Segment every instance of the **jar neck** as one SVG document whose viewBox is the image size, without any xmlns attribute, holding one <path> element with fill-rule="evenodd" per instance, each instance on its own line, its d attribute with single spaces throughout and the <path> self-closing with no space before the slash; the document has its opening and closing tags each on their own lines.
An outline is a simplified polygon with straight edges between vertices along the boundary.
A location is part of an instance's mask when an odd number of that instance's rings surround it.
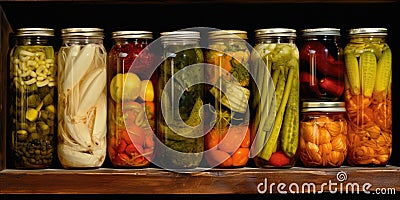
<svg viewBox="0 0 400 200">
<path fill-rule="evenodd" d="M 139 38 L 116 38 L 112 40 L 115 45 L 132 44 L 143 44 L 147 45 L 149 43 L 149 39 Z"/>
<path fill-rule="evenodd" d="M 69 46 L 74 44 L 77 45 L 95 44 L 103 45 L 103 38 L 97 37 L 64 37 L 63 40 L 63 44 Z"/>
<path fill-rule="evenodd" d="M 302 41 L 303 40 L 310 41 L 316 40 L 323 41 L 335 41 L 333 42 L 339 41 L 340 37 L 341 36 L 333 35 L 314 35 L 312 36 L 301 36 Z"/>
<path fill-rule="evenodd" d="M 351 35 L 349 38 L 351 43 L 386 43 L 387 36 L 377 35 Z"/>
<path fill-rule="evenodd" d="M 23 36 L 21 37 L 17 37 L 17 41 L 16 44 L 19 45 L 49 45 L 50 41 L 50 38 L 45 36 Z"/>
<path fill-rule="evenodd" d="M 295 37 L 289 37 L 285 36 L 285 37 L 276 36 L 270 37 L 266 36 L 266 37 L 257 38 L 256 37 L 255 42 L 259 44 L 259 43 L 263 43 L 267 44 L 272 43 L 287 43 L 294 44 L 295 42 Z"/>
</svg>

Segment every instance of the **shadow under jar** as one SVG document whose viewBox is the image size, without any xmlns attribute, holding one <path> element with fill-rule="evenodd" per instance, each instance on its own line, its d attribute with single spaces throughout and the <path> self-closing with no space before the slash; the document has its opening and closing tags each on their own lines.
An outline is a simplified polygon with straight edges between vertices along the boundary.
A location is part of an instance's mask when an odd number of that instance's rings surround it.
<svg viewBox="0 0 400 200">
<path fill-rule="evenodd" d="M 56 89 L 57 68 L 54 50 L 50 40 L 54 37 L 54 30 L 46 28 L 22 28 L 17 30 L 16 37 L 16 44 L 12 49 L 10 53 L 10 83 L 9 94 L 11 94 L 10 108 L 11 132 L 11 142 L 12 158 L 16 168 L 24 169 L 47 168 L 52 164 L 55 145 L 56 116 L 57 98 Z"/>
<path fill-rule="evenodd" d="M 61 31 L 63 42 L 58 54 L 58 63 L 59 71 L 58 78 L 59 82 L 58 87 L 58 147 L 57 151 L 60 162 L 64 168 L 97 168 L 102 165 L 106 157 L 107 141 L 106 142 L 107 124 L 107 90 L 106 86 L 107 74 L 107 53 L 103 45 L 103 29 L 95 28 L 68 28 Z"/>
<path fill-rule="evenodd" d="M 146 48 L 152 38 L 152 32 L 144 31 L 118 31 L 112 33 L 112 38 L 114 43 L 108 55 L 108 81 L 109 85 L 108 112 L 108 155 L 114 167 L 146 167 L 150 165 L 154 150 L 154 142 L 153 137 L 155 129 L 155 122 L 154 83 L 156 78 L 152 78 L 153 68 L 151 64 L 153 61 L 153 56 Z"/>
<path fill-rule="evenodd" d="M 349 30 L 349 41 L 344 50 L 345 55 L 346 77 L 345 96 L 347 115 L 349 124 L 348 141 L 348 156 L 347 160 L 350 165 L 357 166 L 385 166 L 388 162 L 392 152 L 392 53 L 386 41 L 387 35 L 387 28 L 360 28 Z"/>
</svg>

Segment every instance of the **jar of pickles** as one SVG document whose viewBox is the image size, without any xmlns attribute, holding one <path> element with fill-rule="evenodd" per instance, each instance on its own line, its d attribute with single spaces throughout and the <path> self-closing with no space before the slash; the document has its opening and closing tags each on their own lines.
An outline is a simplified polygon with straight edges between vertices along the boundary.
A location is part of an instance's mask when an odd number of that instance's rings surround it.
<svg viewBox="0 0 400 200">
<path fill-rule="evenodd" d="M 118 31 L 112 33 L 113 45 L 108 55 L 108 83 L 109 87 L 108 110 L 108 153 L 110 160 L 114 167 L 145 167 L 150 165 L 150 161 L 153 155 L 154 148 L 153 131 L 155 131 L 155 115 L 154 92 L 153 86 L 155 80 L 150 80 L 153 65 L 149 65 L 153 59 L 149 51 L 143 51 L 152 39 L 152 32 L 144 31 Z"/>
<path fill-rule="evenodd" d="M 300 53 L 300 78 L 301 100 L 304 101 L 338 101 L 343 100 L 344 86 L 344 64 L 343 49 L 339 43 L 340 35 L 340 29 L 332 28 L 317 28 L 313 29 L 307 29 L 301 30 L 302 34 L 298 44 Z"/>
<path fill-rule="evenodd" d="M 387 28 L 359 28 L 349 30 L 349 41 L 344 50 L 345 56 L 346 75 L 345 84 L 345 96 L 347 115 L 349 123 L 348 142 L 348 164 L 355 166 L 365 165 L 376 166 L 383 166 L 387 164 L 392 152 L 392 70 L 392 55 L 391 50 L 386 41 L 387 37 Z"/>
<path fill-rule="evenodd" d="M 204 83 L 204 67 L 202 64 L 204 61 L 203 53 L 199 45 L 200 36 L 200 32 L 194 31 L 175 31 L 161 33 L 161 41 L 163 48 L 163 61 L 159 67 L 158 81 L 157 109 L 160 114 L 157 117 L 157 136 L 164 145 L 159 147 L 157 151 L 157 159 L 159 166 L 165 169 L 177 169 L 181 170 L 188 169 L 192 169 L 198 167 L 202 159 L 204 147 L 203 126 L 200 115 L 200 112 L 203 105 L 203 85 L 197 83 Z"/>
<path fill-rule="evenodd" d="M 249 64 L 250 52 L 247 46 L 247 32 L 239 30 L 220 30 L 209 32 L 209 45 L 206 54 L 206 63 L 213 65 L 217 67 L 205 67 L 207 85 L 205 93 L 207 103 L 214 106 L 213 112 L 216 117 L 214 123 L 209 122 L 205 124 L 206 128 L 210 130 L 205 137 L 205 158 L 209 167 L 242 167 L 246 166 L 249 156 L 250 140 L 249 117 L 250 112 L 248 108 L 250 93 L 249 86 L 250 78 L 250 74 L 248 70 Z"/>
<path fill-rule="evenodd" d="M 58 157 L 61 163 L 64 168 L 96 168 L 102 165 L 106 156 L 107 143 L 106 139 L 107 125 L 107 90 L 106 86 L 107 74 L 107 53 L 103 45 L 103 29 L 95 28 L 67 28 L 61 30 L 61 34 L 63 41 L 58 53 L 58 81 Z"/>
<path fill-rule="evenodd" d="M 346 111 L 344 102 L 302 102 L 302 115 L 300 123 L 300 138 L 299 153 L 302 163 L 307 167 L 340 167 L 346 159 L 347 151 L 347 123 L 345 116 Z"/>
<path fill-rule="evenodd" d="M 10 86 L 8 94 L 11 94 L 10 103 L 11 140 L 12 158 L 16 168 L 47 168 L 52 164 L 55 151 L 56 111 L 57 105 L 57 68 L 54 51 L 51 40 L 54 36 L 54 30 L 46 28 L 22 28 L 17 30 L 15 46 L 11 49 L 10 56 Z"/>
<path fill-rule="evenodd" d="M 251 154 L 257 167 L 293 167 L 297 159 L 297 150 L 299 138 L 299 53 L 295 42 L 296 34 L 296 30 L 283 28 L 271 28 L 269 29 L 260 29 L 255 31 L 256 44 L 251 55 L 252 74 L 257 87 L 252 88 L 254 96 L 252 106 L 255 111 L 254 119 L 252 124 L 251 139 L 252 143 Z"/>
</svg>

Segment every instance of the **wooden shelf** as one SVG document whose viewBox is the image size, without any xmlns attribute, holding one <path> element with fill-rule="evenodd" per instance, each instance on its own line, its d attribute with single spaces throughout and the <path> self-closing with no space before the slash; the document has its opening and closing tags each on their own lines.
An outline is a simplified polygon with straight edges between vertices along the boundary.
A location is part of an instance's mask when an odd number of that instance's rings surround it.
<svg viewBox="0 0 400 200">
<path fill-rule="evenodd" d="M 371 184 L 369 192 L 374 193 L 377 188 L 384 189 L 388 192 L 400 191 L 400 167 L 388 166 L 386 167 L 351 167 L 329 168 L 306 168 L 296 167 L 289 169 L 266 169 L 252 168 L 230 169 L 216 169 L 200 172 L 176 173 L 156 168 L 142 169 L 119 169 L 103 168 L 91 170 L 72 170 L 56 169 L 34 170 L 19 170 L 7 169 L 0 172 L 0 193 L 22 193 L 61 194 L 174 194 L 259 194 L 257 188 L 260 183 L 264 183 L 266 177 L 268 189 L 265 193 L 270 194 L 269 186 L 273 188 L 272 193 L 278 193 L 277 188 L 278 184 L 285 183 L 286 187 L 281 190 L 290 193 L 289 188 L 290 184 L 299 185 L 299 193 L 304 185 L 305 193 L 310 193 L 322 191 L 329 192 L 329 182 L 332 182 L 332 192 L 336 188 L 338 192 L 346 193 L 346 184 L 348 188 L 348 193 L 363 193 L 362 187 L 366 184 Z M 340 182 L 337 176 L 339 172 L 346 173 L 347 180 Z M 352 184 L 357 184 L 361 188 L 352 190 Z M 308 186 L 314 184 L 316 189 L 308 190 Z M 291 188 L 295 190 L 295 186 Z"/>
</svg>

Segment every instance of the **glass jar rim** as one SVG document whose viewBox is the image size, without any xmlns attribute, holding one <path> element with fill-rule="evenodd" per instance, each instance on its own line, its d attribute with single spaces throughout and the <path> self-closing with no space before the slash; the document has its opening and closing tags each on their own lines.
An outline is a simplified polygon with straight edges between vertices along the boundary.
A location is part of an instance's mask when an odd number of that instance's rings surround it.
<svg viewBox="0 0 400 200">
<path fill-rule="evenodd" d="M 285 28 L 269 28 L 265 29 L 259 29 L 255 30 L 255 36 L 256 38 L 260 38 L 272 36 L 283 37 L 296 37 L 296 31 L 295 29 Z"/>
<path fill-rule="evenodd" d="M 138 39 L 153 39 L 152 32 L 150 31 L 114 31 L 116 32 L 112 32 L 112 38 L 115 39 L 121 38 L 122 39 L 126 38 L 127 39 L 131 38 Z"/>
<path fill-rule="evenodd" d="M 247 31 L 239 30 L 217 30 L 215 31 L 210 31 L 208 34 L 210 40 L 221 39 L 244 39 L 244 40 L 248 39 L 247 36 Z"/>
<path fill-rule="evenodd" d="M 311 29 L 304 29 L 300 31 L 302 34 L 302 36 L 322 36 L 326 35 L 333 36 L 340 36 L 340 29 L 336 28 L 313 28 Z"/>
<path fill-rule="evenodd" d="M 18 30 L 17 28 L 17 32 L 16 36 L 54 36 L 54 29 L 48 28 L 19 28 Z"/>
<path fill-rule="evenodd" d="M 302 102 L 302 108 L 301 112 L 346 112 L 345 106 L 345 102 Z"/>
<path fill-rule="evenodd" d="M 174 31 L 170 32 L 164 32 L 160 33 L 161 37 L 160 38 L 162 43 L 166 43 L 185 42 L 189 41 L 194 42 L 199 42 L 200 40 L 200 32 L 194 31 Z"/>
<path fill-rule="evenodd" d="M 104 36 L 103 29 L 99 28 L 66 28 L 61 30 L 61 36 L 64 37 L 99 37 L 103 38 Z"/>
<path fill-rule="evenodd" d="M 386 36 L 387 34 L 387 28 L 356 28 L 354 29 L 348 29 L 349 35 L 379 35 Z"/>
</svg>

